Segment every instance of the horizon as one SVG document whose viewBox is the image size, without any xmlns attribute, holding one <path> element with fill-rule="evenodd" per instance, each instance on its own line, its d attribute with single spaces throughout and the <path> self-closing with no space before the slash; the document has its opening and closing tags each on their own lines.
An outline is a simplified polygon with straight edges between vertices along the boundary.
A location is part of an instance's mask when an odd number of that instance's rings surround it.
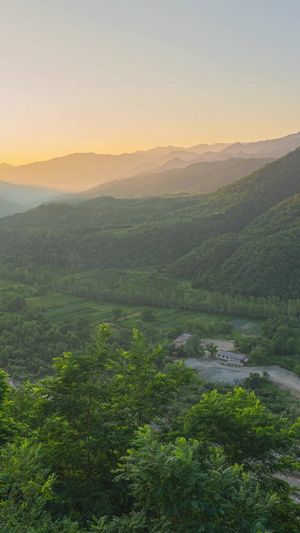
<svg viewBox="0 0 300 533">
<path fill-rule="evenodd" d="M 77 155 L 91 155 L 114 156 L 119 156 L 138 153 L 141 152 L 146 152 L 160 148 L 167 148 L 182 149 L 187 150 L 198 145 L 205 145 L 212 146 L 216 144 L 224 144 L 233 145 L 237 143 L 245 145 L 258 142 L 264 142 L 270 140 L 274 140 L 299 134 L 300 130 L 277 137 L 269 137 L 264 139 L 260 138 L 247 141 L 242 141 L 238 140 L 230 141 L 221 140 L 217 141 L 211 143 L 203 141 L 193 143 L 188 146 L 178 145 L 170 143 L 164 145 L 160 145 L 152 146 L 144 148 L 136 148 L 131 151 L 115 152 L 106 152 L 84 151 L 79 151 L 55 155 L 46 159 L 39 159 L 31 160 L 14 164 L 7 161 L 0 161 L 0 166 L 3 165 L 11 166 L 16 168 L 21 166 L 25 166 L 36 163 L 41 163 L 50 161 L 54 159 L 59 159 L 70 156 Z"/>
</svg>

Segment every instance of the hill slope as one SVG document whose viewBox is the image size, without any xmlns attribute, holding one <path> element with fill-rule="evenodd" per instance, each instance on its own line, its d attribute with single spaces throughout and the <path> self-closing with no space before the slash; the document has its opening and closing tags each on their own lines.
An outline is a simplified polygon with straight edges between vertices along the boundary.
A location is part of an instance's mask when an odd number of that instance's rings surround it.
<svg viewBox="0 0 300 533">
<path fill-rule="evenodd" d="M 211 192 L 236 180 L 258 169 L 273 160 L 269 159 L 248 159 L 230 158 L 224 161 L 204 162 L 191 164 L 183 169 L 174 169 L 148 175 L 113 181 L 104 184 L 79 194 L 80 197 L 93 198 L 98 196 L 109 195 L 119 198 L 146 196 L 153 196 L 184 193 L 202 193 Z"/>
<path fill-rule="evenodd" d="M 15 205 L 11 202 L 7 200 L 4 196 L 0 194 L 0 217 L 4 217 L 12 214 L 17 212 L 17 206 Z"/>
<path fill-rule="evenodd" d="M 259 296 L 276 295 L 288 298 L 300 297 L 300 149 L 294 152 L 235 184 L 219 191 L 214 195 L 215 209 L 223 210 L 228 229 L 229 218 L 236 219 L 236 227 L 233 223 L 229 232 L 218 236 L 204 243 L 173 265 L 172 270 L 174 275 L 195 280 L 195 285 L 225 292 Z"/>
<path fill-rule="evenodd" d="M 178 261 L 172 268 L 173 273 L 177 276 L 185 278 L 194 279 L 196 287 L 205 287 L 210 289 L 232 294 L 240 294 L 248 296 L 279 296 L 283 299 L 300 297 L 300 195 L 298 194 L 276 205 L 259 217 L 241 233 L 229 233 L 207 241 Z"/>
<path fill-rule="evenodd" d="M 0 220 L 0 253 L 4 262 L 16 267 L 38 268 L 42 266 L 76 270 L 98 268 L 134 268 L 147 267 L 167 269 L 171 275 L 192 280 L 199 285 L 232 293 L 263 295 L 279 295 L 285 297 L 300 297 L 299 275 L 300 267 L 299 199 L 300 191 L 300 150 L 296 150 L 279 160 L 269 164 L 252 174 L 214 193 L 181 197 L 120 200 L 107 197 L 99 198 L 76 205 L 56 204 L 45 205 L 26 213 Z"/>
</svg>

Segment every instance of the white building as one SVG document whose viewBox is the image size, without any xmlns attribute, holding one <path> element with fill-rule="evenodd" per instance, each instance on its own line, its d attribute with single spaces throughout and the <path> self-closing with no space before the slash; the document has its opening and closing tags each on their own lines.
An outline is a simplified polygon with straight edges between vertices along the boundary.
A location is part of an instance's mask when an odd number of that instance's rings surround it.
<svg viewBox="0 0 300 533">
<path fill-rule="evenodd" d="M 226 364 L 230 365 L 239 366 L 243 366 L 248 361 L 248 357 L 244 354 L 240 354 L 238 353 L 221 350 L 218 350 L 217 355 L 216 353 L 216 358 L 223 360 Z"/>
</svg>

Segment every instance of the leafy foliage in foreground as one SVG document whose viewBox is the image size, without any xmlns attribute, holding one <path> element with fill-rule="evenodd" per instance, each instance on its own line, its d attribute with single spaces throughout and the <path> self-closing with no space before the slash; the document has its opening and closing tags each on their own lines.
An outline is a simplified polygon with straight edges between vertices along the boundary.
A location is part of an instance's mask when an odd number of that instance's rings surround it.
<svg viewBox="0 0 300 533">
<path fill-rule="evenodd" d="M 119 351 L 112 355 L 107 341 L 108 331 L 104 328 L 86 354 L 79 357 L 67 352 L 64 357 L 56 360 L 54 367 L 54 376 L 34 386 L 28 384 L 25 389 L 15 393 L 16 397 L 13 407 L 15 416 L 23 421 L 28 429 L 28 435 L 34 435 L 42 446 L 43 457 L 50 470 L 56 477 L 55 488 L 60 494 L 57 504 L 57 512 L 73 513 L 86 519 L 100 513 L 104 509 L 111 513 L 122 500 L 114 488 L 112 470 L 116 465 L 117 458 L 124 454 L 139 424 L 149 423 L 162 413 L 164 405 L 172 400 L 182 384 L 191 381 L 192 372 L 183 365 L 172 365 L 163 372 L 157 369 L 156 362 L 161 359 L 161 353 L 148 351 L 142 338 L 136 333 L 135 346 L 130 352 Z"/>
<path fill-rule="evenodd" d="M 107 327 L 102 327 L 84 355 L 65 354 L 54 363 L 54 376 L 32 386 L 29 382 L 22 389 L 10 390 L 3 379 L 2 412 L 2 447 L 0 451 L 1 483 L 0 523 L 4 531 L 79 532 L 153 532 L 180 533 L 184 531 L 196 531 L 229 533 L 252 532 L 297 533 L 300 516 L 298 506 L 292 500 L 292 490 L 287 483 L 276 477 L 278 473 L 297 470 L 299 466 L 295 458 L 298 453 L 299 424 L 296 420 L 280 417 L 264 407 L 253 394 L 240 389 L 223 393 L 209 390 L 192 371 L 181 364 L 166 364 L 160 351 L 149 350 L 142 336 L 136 332 L 133 349 L 111 351 Z"/>
<path fill-rule="evenodd" d="M 46 509 L 47 503 L 54 498 L 53 489 L 55 478 L 54 474 L 50 474 L 43 465 L 41 450 L 41 446 L 30 440 L 25 440 L 18 444 L 9 444 L 2 448 L 0 459 L 1 471 L 0 496 L 1 500 L 0 509 L 0 529 L 5 533 L 37 532 L 44 533 L 75 533 L 79 531 L 76 524 L 65 517 L 54 521 Z"/>
<path fill-rule="evenodd" d="M 138 520 L 143 527 L 143 531 L 176 533 L 205 531 L 210 533 L 238 531 L 248 533 L 266 530 L 264 526 L 276 504 L 276 496 L 262 493 L 252 477 L 243 473 L 243 468 L 237 465 L 230 466 L 218 449 L 209 449 L 202 443 L 196 440 L 176 439 L 174 443 L 164 444 L 159 443 L 150 430 L 146 429 L 139 432 L 134 448 L 129 450 L 129 455 L 121 465 L 117 479 L 129 481 L 136 501 L 135 509 L 130 516 L 114 520 L 101 530 L 109 532 L 134 531 Z"/>
</svg>

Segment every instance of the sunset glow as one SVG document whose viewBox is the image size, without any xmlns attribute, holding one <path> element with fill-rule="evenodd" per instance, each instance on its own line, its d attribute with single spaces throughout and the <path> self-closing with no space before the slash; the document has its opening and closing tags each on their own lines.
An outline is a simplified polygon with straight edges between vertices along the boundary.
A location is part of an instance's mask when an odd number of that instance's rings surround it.
<svg viewBox="0 0 300 533">
<path fill-rule="evenodd" d="M 300 118 L 299 93 L 300 83 L 298 64 L 299 37 L 298 24 L 300 12 L 299 2 L 292 0 L 263 3 L 255 0 L 247 5 L 237 0 L 222 1 L 186 0 L 165 1 L 113 0 L 106 2 L 88 0 L 84 3 L 56 0 L 44 4 L 33 0 L 13 0 L 3 2 L 1 10 L 1 60 L 0 113 L 1 118 L 0 161 L 16 165 L 77 152 L 118 153 L 148 149 L 160 145 L 189 146 L 199 143 L 250 141 L 284 136 L 299 130 Z M 285 39 L 280 39 L 283 25 L 285 30 Z"/>
</svg>

